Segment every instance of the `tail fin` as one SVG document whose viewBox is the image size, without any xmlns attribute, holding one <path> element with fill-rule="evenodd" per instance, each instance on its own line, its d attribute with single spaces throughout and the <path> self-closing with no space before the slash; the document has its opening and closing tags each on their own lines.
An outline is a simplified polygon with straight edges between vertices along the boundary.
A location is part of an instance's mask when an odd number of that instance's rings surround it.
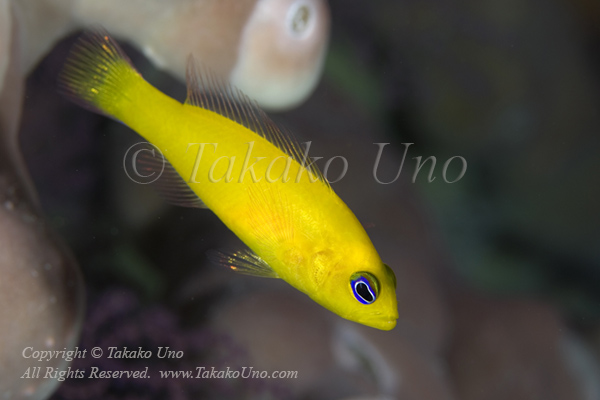
<svg viewBox="0 0 600 400">
<path fill-rule="evenodd" d="M 127 91 L 131 85 L 143 79 L 132 65 L 130 60 L 115 41 L 104 31 L 99 30 L 92 32 L 85 32 L 78 40 L 71 51 L 59 79 L 59 90 L 67 97 L 79 104 L 91 110 L 120 120 L 119 111 L 128 98 Z"/>
</svg>

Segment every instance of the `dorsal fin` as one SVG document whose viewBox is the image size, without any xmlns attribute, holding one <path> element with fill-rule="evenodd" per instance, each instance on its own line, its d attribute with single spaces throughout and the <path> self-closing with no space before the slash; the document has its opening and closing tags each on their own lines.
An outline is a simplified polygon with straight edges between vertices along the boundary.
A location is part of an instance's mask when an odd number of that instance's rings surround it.
<svg viewBox="0 0 600 400">
<path fill-rule="evenodd" d="M 197 65 L 192 55 L 188 59 L 186 75 L 187 83 L 187 95 L 186 104 L 198 107 L 212 111 L 232 120 L 256 133 L 267 140 L 293 159 L 306 168 L 311 175 L 328 186 L 329 184 L 315 163 L 310 159 L 304 160 L 305 154 L 297 140 L 288 130 L 284 130 L 274 123 L 258 105 L 240 90 L 225 82 L 210 71 Z"/>
</svg>

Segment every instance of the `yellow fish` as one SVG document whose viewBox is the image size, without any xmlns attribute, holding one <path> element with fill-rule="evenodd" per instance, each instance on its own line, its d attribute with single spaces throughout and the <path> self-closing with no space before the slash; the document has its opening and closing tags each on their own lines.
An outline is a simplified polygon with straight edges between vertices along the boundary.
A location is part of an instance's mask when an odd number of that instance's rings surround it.
<svg viewBox="0 0 600 400">
<path fill-rule="evenodd" d="M 178 184 L 170 184 L 167 194 L 175 203 L 210 208 L 249 248 L 232 254 L 219 253 L 218 261 L 239 272 L 260 276 L 281 278 L 326 308 L 346 319 L 383 330 L 390 330 L 395 327 L 398 316 L 394 273 L 380 258 L 363 227 L 352 212 L 334 192 L 325 179 L 289 135 L 285 134 L 251 101 L 239 91 L 195 67 L 192 58 L 188 64 L 188 96 L 183 104 L 163 94 L 143 79 L 117 44 L 104 31 L 84 34 L 74 47 L 59 80 L 63 92 L 85 106 L 122 122 L 137 132 L 160 150 L 178 175 Z"/>
</svg>

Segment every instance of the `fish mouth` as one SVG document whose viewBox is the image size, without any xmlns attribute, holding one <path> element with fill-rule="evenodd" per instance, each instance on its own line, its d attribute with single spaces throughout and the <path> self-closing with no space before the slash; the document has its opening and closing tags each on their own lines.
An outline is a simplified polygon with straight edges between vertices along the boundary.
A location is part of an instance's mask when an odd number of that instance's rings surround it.
<svg viewBox="0 0 600 400">
<path fill-rule="evenodd" d="M 381 321 L 383 320 L 378 321 L 378 326 L 375 326 L 375 328 L 382 330 L 388 331 L 393 329 L 396 325 L 397 323 L 397 319 L 389 319 Z"/>
<path fill-rule="evenodd" d="M 378 329 L 386 331 L 392 330 L 396 326 L 397 322 L 397 317 L 391 316 L 377 316 L 379 317 L 360 320 L 357 321 L 364 325 L 372 327 Z"/>
</svg>

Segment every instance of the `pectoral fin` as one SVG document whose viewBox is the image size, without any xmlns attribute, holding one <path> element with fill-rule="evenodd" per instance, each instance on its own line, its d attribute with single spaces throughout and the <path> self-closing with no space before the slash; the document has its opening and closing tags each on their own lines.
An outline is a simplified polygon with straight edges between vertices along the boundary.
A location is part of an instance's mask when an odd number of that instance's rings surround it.
<svg viewBox="0 0 600 400">
<path fill-rule="evenodd" d="M 279 276 L 265 261 L 249 249 L 244 249 L 239 251 L 229 253 L 213 250 L 208 251 L 207 254 L 208 258 L 215 264 L 226 267 L 242 274 L 251 275 L 260 277 L 279 278 Z"/>
</svg>

